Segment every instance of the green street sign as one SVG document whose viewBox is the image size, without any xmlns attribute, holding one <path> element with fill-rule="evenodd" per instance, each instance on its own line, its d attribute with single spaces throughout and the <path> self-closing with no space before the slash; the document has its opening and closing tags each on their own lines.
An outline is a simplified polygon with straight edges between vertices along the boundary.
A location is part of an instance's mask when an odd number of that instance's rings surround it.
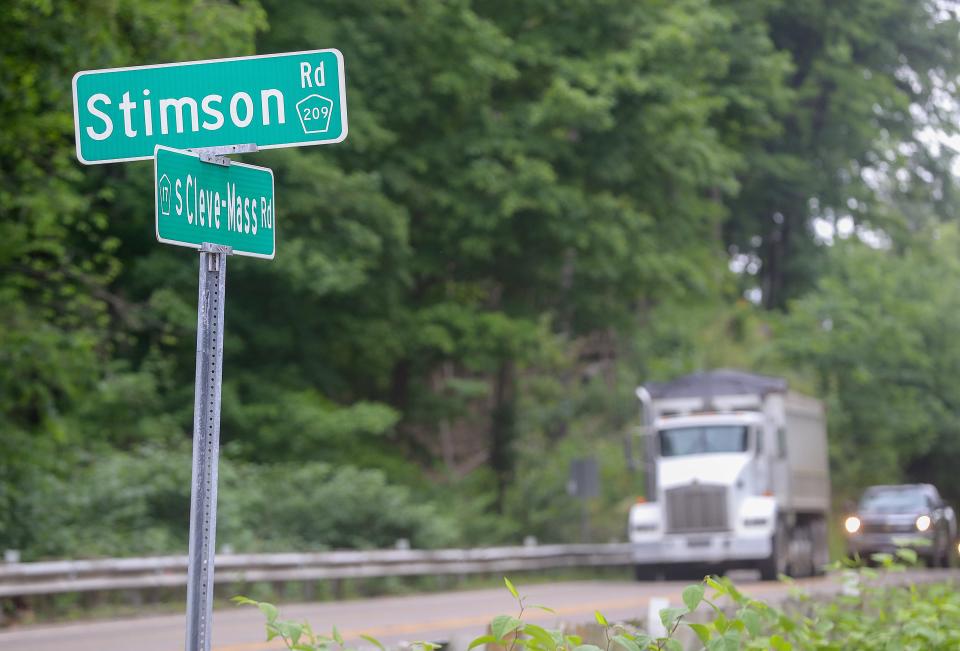
<svg viewBox="0 0 960 651">
<path fill-rule="evenodd" d="M 232 254 L 272 259 L 275 254 L 275 220 L 274 177 L 271 169 L 234 162 L 224 165 L 202 161 L 199 154 L 157 145 L 154 152 L 155 168 L 156 235 L 160 242 L 199 249 L 204 242 L 232 247 Z"/>
<path fill-rule="evenodd" d="M 86 165 L 149 159 L 158 144 L 185 150 L 251 143 L 262 149 L 336 143 L 345 140 L 348 131 L 343 56 L 337 49 L 300 52 L 78 72 L 72 79 L 77 158 Z"/>
</svg>

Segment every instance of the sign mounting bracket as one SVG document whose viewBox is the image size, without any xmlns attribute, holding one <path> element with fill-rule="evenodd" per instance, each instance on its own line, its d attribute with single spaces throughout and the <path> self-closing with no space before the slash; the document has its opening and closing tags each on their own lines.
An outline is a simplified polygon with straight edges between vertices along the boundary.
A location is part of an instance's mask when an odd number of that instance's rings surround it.
<svg viewBox="0 0 960 651">
<path fill-rule="evenodd" d="M 254 143 L 249 144 L 233 145 L 202 148 L 187 150 L 199 154 L 200 161 L 204 162 L 224 166 L 230 166 L 231 160 L 225 156 L 232 154 L 250 153 L 257 152 L 259 147 Z"/>
</svg>

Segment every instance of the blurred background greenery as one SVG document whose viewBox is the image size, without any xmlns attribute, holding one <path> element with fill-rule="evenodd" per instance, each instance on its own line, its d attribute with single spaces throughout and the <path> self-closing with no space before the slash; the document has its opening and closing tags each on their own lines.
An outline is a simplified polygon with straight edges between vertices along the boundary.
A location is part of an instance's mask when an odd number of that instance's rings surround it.
<svg viewBox="0 0 960 651">
<path fill-rule="evenodd" d="M 806 0 L 374 0 L 167 0 L 7 0 L 0 19 L 0 547 L 22 549 L 23 559 L 184 552 L 188 523 L 197 268 L 195 254 L 154 241 L 151 162 L 84 168 L 74 158 L 70 79 L 77 70 L 332 47 L 344 52 L 351 129 L 345 144 L 271 151 L 243 158 L 275 169 L 279 230 L 276 260 L 232 259 L 227 303 L 219 544 L 237 551 L 380 547 L 406 537 L 417 547 L 576 540 L 581 537 L 581 504 L 565 492 L 570 461 L 593 455 L 601 469 L 601 496 L 586 504 L 592 540 L 623 539 L 626 510 L 644 483 L 625 463 L 623 440 L 638 423 L 633 387 L 698 369 L 729 366 L 787 376 L 795 387 L 828 401 L 835 498 L 840 501 L 871 481 L 933 480 L 952 501 L 960 498 L 953 471 L 960 458 L 960 268 L 956 169 L 959 20 L 954 2 Z"/>
</svg>

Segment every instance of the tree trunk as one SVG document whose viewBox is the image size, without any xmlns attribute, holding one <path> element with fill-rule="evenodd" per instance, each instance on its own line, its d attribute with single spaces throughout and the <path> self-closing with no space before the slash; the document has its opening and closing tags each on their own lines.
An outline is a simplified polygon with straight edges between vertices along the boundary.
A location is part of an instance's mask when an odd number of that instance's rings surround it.
<svg viewBox="0 0 960 651">
<path fill-rule="evenodd" d="M 516 393 L 515 366 L 512 359 L 506 359 L 501 362 L 496 374 L 494 392 L 494 402 L 491 419 L 491 439 L 490 462 L 496 478 L 496 505 L 498 513 L 503 513 L 505 505 L 505 494 L 512 472 L 512 444 L 515 438 L 516 418 Z"/>
<path fill-rule="evenodd" d="M 781 217 L 779 221 L 775 220 L 766 237 L 761 269 L 762 305 L 769 310 L 785 308 L 786 297 L 784 292 L 788 261 L 791 254 L 790 248 L 791 230 L 791 216 L 780 213 L 775 213 Z"/>
</svg>

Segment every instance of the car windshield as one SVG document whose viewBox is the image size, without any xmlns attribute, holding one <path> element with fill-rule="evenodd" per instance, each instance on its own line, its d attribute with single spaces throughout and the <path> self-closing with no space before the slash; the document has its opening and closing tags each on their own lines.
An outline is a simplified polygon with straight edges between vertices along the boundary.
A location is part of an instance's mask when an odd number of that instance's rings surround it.
<svg viewBox="0 0 960 651">
<path fill-rule="evenodd" d="M 890 513 L 912 513 L 924 510 L 927 504 L 925 491 L 915 488 L 887 488 L 867 492 L 861 500 L 859 508 L 860 512 L 881 514 Z"/>
<path fill-rule="evenodd" d="M 747 426 L 703 426 L 701 427 L 687 427 L 666 429 L 659 432 L 660 452 L 662 457 L 671 457 L 698 454 L 725 453 L 734 453 L 747 451 L 748 439 Z"/>
</svg>

